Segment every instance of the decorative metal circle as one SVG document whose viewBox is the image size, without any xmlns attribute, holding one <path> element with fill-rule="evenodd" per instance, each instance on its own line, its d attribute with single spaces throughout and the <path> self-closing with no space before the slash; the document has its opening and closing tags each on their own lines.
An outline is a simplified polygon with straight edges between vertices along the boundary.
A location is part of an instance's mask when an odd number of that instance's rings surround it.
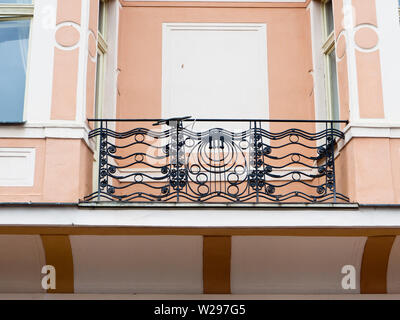
<svg viewBox="0 0 400 320">
<path fill-rule="evenodd" d="M 235 166 L 234 170 L 235 174 L 239 176 L 245 173 L 245 169 L 243 165 L 239 165 Z"/>
<path fill-rule="evenodd" d="M 161 173 L 163 174 L 167 174 L 169 169 L 168 170 L 168 166 L 165 166 L 161 168 Z"/>
<path fill-rule="evenodd" d="M 300 162 L 301 158 L 299 154 L 295 154 L 291 155 L 291 158 L 292 162 L 296 163 Z"/>
<path fill-rule="evenodd" d="M 107 185 L 107 180 L 102 180 L 100 183 L 100 187 L 103 188 L 105 188 Z"/>
<path fill-rule="evenodd" d="M 324 174 L 326 170 L 325 171 L 325 167 L 321 166 L 319 167 L 318 168 L 318 173 L 320 174 Z"/>
<path fill-rule="evenodd" d="M 327 191 L 326 190 L 323 186 L 318 186 L 317 191 L 317 193 L 322 195 L 323 194 Z"/>
<path fill-rule="evenodd" d="M 185 178 L 186 174 L 186 170 L 184 168 L 183 170 L 179 170 L 179 178 L 181 179 Z"/>
<path fill-rule="evenodd" d="M 266 146 L 263 150 L 263 155 L 266 156 L 272 152 L 270 151 L 272 151 L 270 146 Z"/>
<path fill-rule="evenodd" d="M 239 192 L 239 189 L 237 185 L 231 184 L 233 185 L 230 185 L 227 189 L 227 193 L 231 196 L 235 197 Z"/>
<path fill-rule="evenodd" d="M 208 180 L 208 176 L 204 173 L 200 173 L 196 175 L 196 179 L 197 183 L 201 184 L 205 184 Z"/>
<path fill-rule="evenodd" d="M 195 146 L 194 145 L 195 143 L 193 139 L 189 138 L 186 138 L 185 143 L 186 146 L 189 147 Z"/>
<path fill-rule="evenodd" d="M 273 169 L 271 165 L 267 165 L 265 169 L 264 168 L 264 173 L 271 173 Z"/>
<path fill-rule="evenodd" d="M 208 194 L 209 193 L 209 189 L 208 185 L 204 184 L 202 184 L 197 187 L 197 192 L 201 195 L 203 196 Z"/>
<path fill-rule="evenodd" d="M 237 184 L 239 181 L 239 176 L 235 173 L 231 173 L 229 174 L 228 174 L 227 178 L 228 182 L 232 185 Z"/>
<path fill-rule="evenodd" d="M 292 180 L 295 181 L 300 181 L 301 177 L 301 174 L 297 172 L 293 172 L 295 173 L 292 173 Z"/>
<path fill-rule="evenodd" d="M 196 174 L 200 173 L 200 169 L 201 170 L 199 165 L 195 164 L 194 164 L 192 165 L 191 165 L 190 169 L 190 173 L 195 174 Z"/>
<path fill-rule="evenodd" d="M 114 154 L 116 151 L 116 147 L 112 145 L 112 147 L 111 145 L 108 149 L 108 153 L 110 154 Z"/>
<path fill-rule="evenodd" d="M 139 143 L 141 143 L 145 140 L 145 136 L 142 134 L 136 134 L 135 137 L 135 141 Z"/>
<path fill-rule="evenodd" d="M 289 137 L 290 142 L 295 144 L 296 143 L 300 142 L 299 141 L 299 136 L 295 134 L 291 134 Z"/>
<path fill-rule="evenodd" d="M 110 194 L 116 193 L 115 192 L 115 188 L 111 186 L 110 185 L 107 189 L 107 193 Z"/>
<path fill-rule="evenodd" d="M 165 186 L 161 188 L 161 192 L 162 194 L 166 194 L 169 193 L 169 188 Z"/>
<path fill-rule="evenodd" d="M 266 192 L 269 194 L 271 194 L 275 193 L 275 187 L 271 185 L 267 185 L 266 188 Z"/>
<path fill-rule="evenodd" d="M 249 147 L 249 142 L 246 140 L 241 140 L 239 143 L 239 147 L 243 150 L 248 149 Z"/>
<path fill-rule="evenodd" d="M 136 162 L 143 162 L 144 158 L 145 157 L 141 154 L 136 154 L 134 158 Z"/>
<path fill-rule="evenodd" d="M 137 183 L 141 183 L 143 180 L 143 175 L 141 174 L 136 174 L 134 177 L 135 182 Z"/>
</svg>

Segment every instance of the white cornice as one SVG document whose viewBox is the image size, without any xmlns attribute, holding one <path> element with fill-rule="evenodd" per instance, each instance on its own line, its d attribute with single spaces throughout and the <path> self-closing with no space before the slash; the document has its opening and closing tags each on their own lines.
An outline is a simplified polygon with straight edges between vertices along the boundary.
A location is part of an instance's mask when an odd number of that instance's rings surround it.
<svg viewBox="0 0 400 320">
<path fill-rule="evenodd" d="M 365 120 L 358 122 L 353 122 L 346 126 L 343 130 L 345 136 L 344 140 L 339 140 L 339 147 L 338 152 L 342 149 L 354 138 L 383 138 L 400 139 L 400 122 L 389 122 L 386 120 L 375 120 Z"/>
<path fill-rule="evenodd" d="M 72 139 L 82 139 L 93 152 L 94 150 L 94 141 L 89 141 L 88 136 L 90 129 L 86 124 L 80 124 L 75 122 L 59 121 L 47 123 L 30 123 L 19 126 L 13 125 L 0 125 L 0 138 L 14 138 L 37 139 L 49 138 Z"/>
<path fill-rule="evenodd" d="M 117 227 L 239 227 L 343 227 L 400 227 L 399 207 L 383 207 L 360 207 L 350 204 L 337 207 L 328 208 L 300 205 L 282 210 L 282 207 L 260 208 L 261 209 L 240 207 L 235 209 L 226 205 L 217 212 L 215 208 L 208 208 L 203 204 L 195 204 L 196 207 L 169 208 L 163 207 L 151 208 L 153 204 L 149 203 L 149 207 L 128 207 L 118 204 L 108 208 L 94 207 L 30 207 L 22 205 L 18 207 L 7 207 L 3 206 L 0 212 L 0 226 L 63 226 L 86 227 L 92 226 Z"/>
</svg>

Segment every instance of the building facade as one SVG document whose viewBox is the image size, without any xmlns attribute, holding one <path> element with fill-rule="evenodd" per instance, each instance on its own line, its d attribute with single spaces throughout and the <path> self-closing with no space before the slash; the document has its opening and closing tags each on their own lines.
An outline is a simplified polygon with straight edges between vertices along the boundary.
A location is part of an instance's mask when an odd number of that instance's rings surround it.
<svg viewBox="0 0 400 320">
<path fill-rule="evenodd" d="M 52 294 L 136 294 L 195 295 L 199 294 L 274 295 L 318 294 L 325 295 L 400 294 L 400 107 L 399 103 L 400 43 L 399 0 L 156 1 L 108 0 L 0 0 L 0 293 L 37 295 Z M 53 265 L 56 286 L 45 287 L 42 280 Z"/>
</svg>

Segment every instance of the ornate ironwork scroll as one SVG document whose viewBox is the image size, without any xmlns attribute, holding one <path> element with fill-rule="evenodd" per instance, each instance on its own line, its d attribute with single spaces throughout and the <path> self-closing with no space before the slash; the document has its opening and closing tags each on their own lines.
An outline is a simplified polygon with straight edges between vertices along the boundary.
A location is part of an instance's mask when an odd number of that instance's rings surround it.
<svg viewBox="0 0 400 320">
<path fill-rule="evenodd" d="M 144 126 L 136 128 L 133 121 L 131 130 L 117 132 L 108 128 L 107 122 L 112 120 L 102 120 L 100 126 L 90 132 L 89 138 L 99 137 L 99 177 L 98 190 L 84 198 L 85 201 L 123 201 L 130 202 L 153 201 L 180 202 L 325 202 L 348 201 L 348 197 L 336 191 L 335 160 L 334 154 L 336 142 L 343 137 L 343 133 L 334 127 L 333 122 L 326 121 L 324 129 L 317 132 L 311 132 L 298 128 L 290 128 L 275 132 L 266 129 L 266 125 L 258 121 L 248 121 L 248 129 L 233 131 L 218 127 L 196 132 L 190 126 L 184 127 L 187 122 L 180 120 L 169 121 L 157 128 Z"/>
</svg>

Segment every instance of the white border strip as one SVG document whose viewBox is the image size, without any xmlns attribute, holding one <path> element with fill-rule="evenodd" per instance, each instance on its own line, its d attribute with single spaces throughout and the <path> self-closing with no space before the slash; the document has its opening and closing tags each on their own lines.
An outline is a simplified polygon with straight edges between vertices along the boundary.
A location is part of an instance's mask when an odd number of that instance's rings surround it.
<svg viewBox="0 0 400 320">
<path fill-rule="evenodd" d="M 2 207 L 0 211 L 0 226 L 30 226 L 99 227 L 231 227 L 236 228 L 289 227 L 341 227 L 345 228 L 358 227 L 400 227 L 400 207 L 363 207 L 350 209 L 338 208 L 332 209 L 316 208 L 312 209 L 298 208 L 266 208 L 262 209 L 246 208 L 235 209 L 197 208 L 182 208 L 178 209 L 164 208 L 97 208 L 57 207 L 31 207 L 23 206 L 19 207 Z"/>
</svg>

